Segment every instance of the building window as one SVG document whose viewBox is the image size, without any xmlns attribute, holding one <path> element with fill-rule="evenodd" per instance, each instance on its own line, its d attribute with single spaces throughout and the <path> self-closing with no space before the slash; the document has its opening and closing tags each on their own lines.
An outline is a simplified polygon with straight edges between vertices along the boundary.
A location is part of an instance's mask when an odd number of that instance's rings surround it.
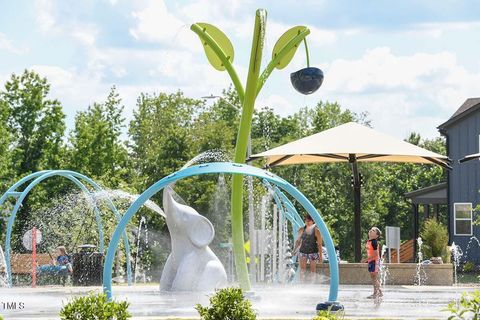
<svg viewBox="0 0 480 320">
<path fill-rule="evenodd" d="M 472 236 L 472 203 L 454 203 L 454 235 L 459 236 Z"/>
</svg>

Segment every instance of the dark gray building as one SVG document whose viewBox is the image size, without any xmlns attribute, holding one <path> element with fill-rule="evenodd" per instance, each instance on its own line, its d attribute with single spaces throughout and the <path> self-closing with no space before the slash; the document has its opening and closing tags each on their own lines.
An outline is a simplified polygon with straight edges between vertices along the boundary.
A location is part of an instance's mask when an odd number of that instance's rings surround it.
<svg viewBox="0 0 480 320">
<path fill-rule="evenodd" d="M 480 226 L 474 224 L 477 214 L 475 211 L 475 207 L 480 204 L 480 160 L 474 160 L 460 164 L 458 161 L 468 155 L 480 152 L 480 98 L 471 98 L 466 100 L 454 114 L 445 122 L 437 127 L 441 134 L 446 137 L 447 156 L 453 161 L 452 166 L 452 170 L 448 170 L 447 179 L 448 225 L 450 241 L 460 246 L 464 254 L 462 261 L 472 261 L 480 264 L 480 245 L 477 240 L 480 240 Z"/>
</svg>

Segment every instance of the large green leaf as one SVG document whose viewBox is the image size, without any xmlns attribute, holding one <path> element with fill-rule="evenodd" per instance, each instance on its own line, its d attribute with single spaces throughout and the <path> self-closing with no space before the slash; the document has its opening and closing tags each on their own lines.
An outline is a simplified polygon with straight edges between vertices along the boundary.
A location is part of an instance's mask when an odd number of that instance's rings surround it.
<svg viewBox="0 0 480 320">
<path fill-rule="evenodd" d="M 276 58 L 276 57 L 287 45 L 293 38 L 307 29 L 307 27 L 303 26 L 295 26 L 285 32 L 278 40 L 275 45 L 273 49 L 272 56 L 272 60 Z M 292 47 L 281 59 L 275 67 L 278 69 L 282 69 L 288 65 L 292 59 L 297 49 L 301 42 Z"/>
<path fill-rule="evenodd" d="M 226 59 L 232 63 L 234 58 L 234 52 L 233 45 L 225 34 L 215 26 L 205 23 L 197 23 L 203 30 L 206 33 L 214 40 L 225 55 Z M 220 71 L 224 71 L 225 69 L 224 63 L 223 63 L 221 58 L 217 55 L 209 44 L 204 40 L 206 39 L 201 39 L 205 52 L 210 63 L 214 68 Z"/>
</svg>

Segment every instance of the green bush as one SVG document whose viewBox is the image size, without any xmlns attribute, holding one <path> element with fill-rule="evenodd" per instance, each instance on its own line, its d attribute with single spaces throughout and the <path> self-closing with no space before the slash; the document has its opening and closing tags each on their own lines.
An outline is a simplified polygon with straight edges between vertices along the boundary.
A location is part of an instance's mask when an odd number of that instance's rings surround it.
<svg viewBox="0 0 480 320">
<path fill-rule="evenodd" d="M 194 307 L 199 313 L 201 319 L 206 320 L 256 320 L 256 313 L 252 310 L 251 302 L 244 297 L 242 289 L 238 288 L 226 288 L 218 290 L 209 300 L 210 302 L 210 307 L 204 307 L 198 304 Z"/>
<path fill-rule="evenodd" d="M 466 262 L 463 266 L 463 272 L 468 273 L 474 272 L 475 271 L 475 267 L 476 267 L 474 262 L 470 261 Z"/>
<path fill-rule="evenodd" d="M 438 222 L 434 219 L 430 219 L 425 221 L 422 228 L 420 235 L 423 241 L 422 250 L 424 257 L 428 259 L 432 257 L 442 257 L 443 261 L 447 261 L 447 257 L 448 253 L 447 249 L 448 241 L 448 232 L 446 227 L 442 224 Z"/>
<path fill-rule="evenodd" d="M 123 320 L 132 317 L 128 310 L 129 303 L 125 301 L 120 302 L 108 301 L 106 294 L 91 294 L 87 296 L 75 298 L 63 307 L 60 312 L 60 316 L 62 320 L 78 320 L 82 319 L 109 320 Z"/>
<path fill-rule="evenodd" d="M 463 320 L 467 319 L 476 320 L 480 320 L 480 290 L 476 290 L 469 293 L 463 293 L 460 301 L 454 301 L 448 304 L 447 308 L 443 311 L 449 311 L 452 315 L 448 317 L 448 320 L 459 319 Z"/>
<path fill-rule="evenodd" d="M 343 313 L 339 314 L 335 314 L 329 311 L 323 310 L 325 311 L 318 311 L 317 315 L 311 320 L 336 320 L 341 319 L 340 317 L 344 318 L 343 317 Z"/>
</svg>

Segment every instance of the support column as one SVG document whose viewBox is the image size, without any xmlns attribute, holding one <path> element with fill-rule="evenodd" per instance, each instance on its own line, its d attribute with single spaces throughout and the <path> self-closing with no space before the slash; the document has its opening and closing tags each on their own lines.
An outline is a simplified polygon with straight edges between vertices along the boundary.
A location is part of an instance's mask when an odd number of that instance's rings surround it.
<svg viewBox="0 0 480 320">
<path fill-rule="evenodd" d="M 358 170 L 358 165 L 355 154 L 349 154 L 349 161 L 352 166 L 353 181 L 354 197 L 354 244 L 355 262 L 360 262 L 362 257 L 361 256 L 361 189 L 360 178 Z"/>
<path fill-rule="evenodd" d="M 414 226 L 413 230 L 414 250 L 414 260 L 417 255 L 417 247 L 416 242 L 418 238 L 419 234 L 419 205 L 417 204 L 413 204 L 413 224 Z"/>
<path fill-rule="evenodd" d="M 435 220 L 438 221 L 439 215 L 439 204 L 434 204 L 433 207 L 434 208 L 433 213 Z"/>
<path fill-rule="evenodd" d="M 427 204 L 425 204 L 423 205 L 424 209 L 424 217 L 425 219 L 429 219 L 430 217 L 430 206 Z"/>
</svg>

